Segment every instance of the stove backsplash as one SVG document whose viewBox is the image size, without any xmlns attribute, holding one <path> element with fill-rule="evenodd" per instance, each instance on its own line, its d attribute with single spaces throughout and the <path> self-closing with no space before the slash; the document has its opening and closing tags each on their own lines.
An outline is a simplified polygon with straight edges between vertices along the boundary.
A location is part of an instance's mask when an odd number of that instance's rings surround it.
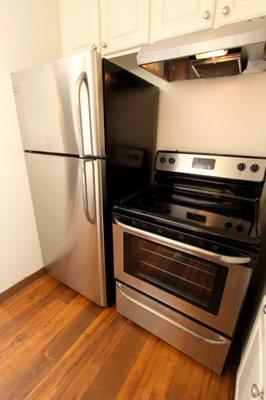
<svg viewBox="0 0 266 400">
<path fill-rule="evenodd" d="M 218 78 L 175 82 L 167 83 L 139 67 L 136 67 L 136 55 L 117 58 L 115 62 L 157 85 L 160 89 L 157 143 L 157 149 L 204 152 L 209 153 L 242 154 L 258 156 L 266 156 L 265 114 L 266 96 L 266 73 Z"/>
</svg>

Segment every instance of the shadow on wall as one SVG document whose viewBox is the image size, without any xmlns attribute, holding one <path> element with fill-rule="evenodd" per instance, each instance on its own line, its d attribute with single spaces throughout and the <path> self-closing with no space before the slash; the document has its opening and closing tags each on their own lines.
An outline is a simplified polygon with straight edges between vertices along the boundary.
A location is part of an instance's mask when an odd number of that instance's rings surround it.
<svg viewBox="0 0 266 400">
<path fill-rule="evenodd" d="M 0 293 L 12 286 L 27 276 L 33 273 L 43 265 L 35 221 L 22 146 L 18 125 L 11 81 L 9 74 L 0 73 L 0 85 L 1 89 L 0 104 L 0 185 L 1 189 L 0 204 L 0 217 L 1 221 L 0 236 Z"/>
<path fill-rule="evenodd" d="M 262 156 L 266 156 L 265 112 L 266 102 L 266 73 L 233 76 L 229 77 L 181 81 L 168 83 L 159 78 L 136 66 L 136 54 L 124 57 L 116 58 L 115 62 L 147 80 L 160 87 L 157 145 L 157 149 L 176 149 L 184 151 L 194 151 Z"/>
</svg>

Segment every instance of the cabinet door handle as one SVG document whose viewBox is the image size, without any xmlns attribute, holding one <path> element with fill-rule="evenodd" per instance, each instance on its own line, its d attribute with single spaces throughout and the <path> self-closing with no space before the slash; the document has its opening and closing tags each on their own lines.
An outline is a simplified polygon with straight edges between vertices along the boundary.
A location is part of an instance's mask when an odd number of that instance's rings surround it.
<svg viewBox="0 0 266 400">
<path fill-rule="evenodd" d="M 252 397 L 256 399 L 260 399 L 263 400 L 264 398 L 264 390 L 262 389 L 261 391 L 259 390 L 257 385 L 255 384 L 253 384 L 251 388 L 251 393 Z"/>
<path fill-rule="evenodd" d="M 94 44 L 92 44 L 92 50 L 97 50 L 97 46 Z"/>
<path fill-rule="evenodd" d="M 229 15 L 230 11 L 230 7 L 229 6 L 225 6 L 224 8 L 223 6 L 222 13 L 224 16 Z"/>
<path fill-rule="evenodd" d="M 263 309 L 263 313 L 266 314 L 266 305 L 264 305 Z"/>
<path fill-rule="evenodd" d="M 211 14 L 209 10 L 206 10 L 205 12 L 204 10 L 203 17 L 206 21 L 207 20 L 210 18 Z"/>
<path fill-rule="evenodd" d="M 103 48 L 107 48 L 107 43 L 105 42 L 103 42 L 102 45 Z"/>
</svg>

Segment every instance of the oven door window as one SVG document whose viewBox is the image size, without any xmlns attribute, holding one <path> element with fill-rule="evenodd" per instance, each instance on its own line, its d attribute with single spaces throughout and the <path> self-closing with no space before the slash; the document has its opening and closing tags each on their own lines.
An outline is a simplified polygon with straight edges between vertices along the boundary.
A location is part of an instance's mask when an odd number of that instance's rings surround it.
<svg viewBox="0 0 266 400">
<path fill-rule="evenodd" d="M 226 267 L 159 244 L 132 235 L 124 232 L 124 268 L 125 272 L 153 285 L 175 296 L 183 299 L 213 314 L 217 315 L 219 310 L 228 271 Z"/>
</svg>

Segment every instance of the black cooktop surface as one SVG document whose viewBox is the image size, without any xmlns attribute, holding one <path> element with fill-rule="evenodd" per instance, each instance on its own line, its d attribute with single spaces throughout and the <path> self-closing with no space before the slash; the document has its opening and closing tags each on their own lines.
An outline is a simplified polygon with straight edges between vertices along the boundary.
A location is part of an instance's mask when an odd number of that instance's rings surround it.
<svg viewBox="0 0 266 400">
<path fill-rule="evenodd" d="M 259 207 L 257 202 L 243 199 L 229 198 L 210 195 L 199 193 L 180 192 L 158 187 L 153 187 L 131 196 L 117 204 L 115 209 L 140 216 L 144 218 L 152 219 L 160 223 L 174 225 L 205 232 L 242 241 L 254 241 L 258 240 L 260 235 L 259 226 Z"/>
</svg>

